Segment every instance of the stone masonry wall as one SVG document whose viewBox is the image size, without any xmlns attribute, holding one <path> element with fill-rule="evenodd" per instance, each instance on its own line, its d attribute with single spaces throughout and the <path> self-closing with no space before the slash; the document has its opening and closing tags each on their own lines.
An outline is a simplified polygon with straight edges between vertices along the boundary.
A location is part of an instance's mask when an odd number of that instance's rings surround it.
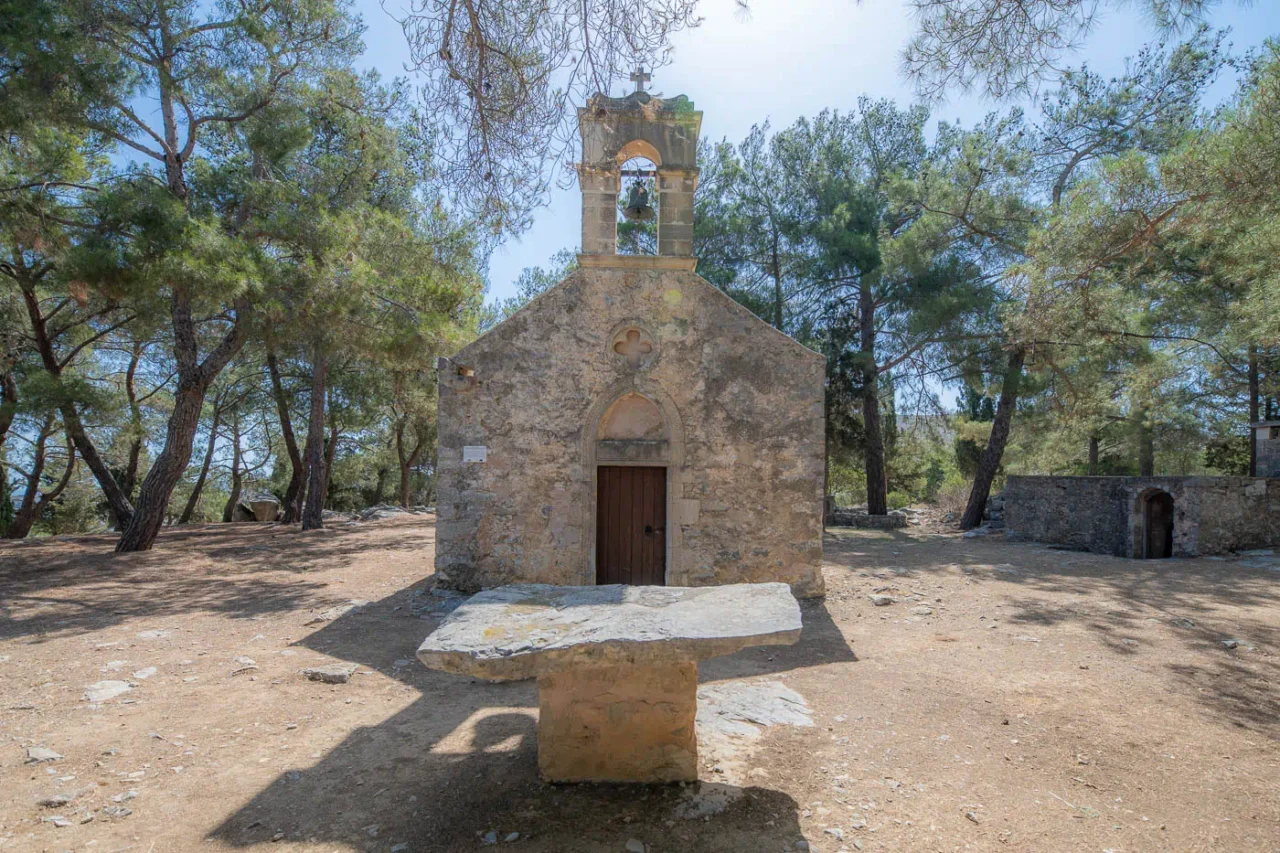
<svg viewBox="0 0 1280 853">
<path fill-rule="evenodd" d="M 1004 492 L 1008 538 L 1061 544 L 1076 549 L 1133 558 L 1141 540 L 1141 496 L 1154 489 L 1167 492 L 1174 500 L 1174 556 L 1194 556 L 1270 547 L 1280 544 L 1280 479 L 1237 477 L 1106 477 L 1010 476 Z"/>
<path fill-rule="evenodd" d="M 629 458 L 668 467 L 667 584 L 692 586 L 736 582 L 785 581 L 800 595 L 821 595 L 824 359 L 769 326 L 691 272 L 599 268 L 579 270 L 458 354 L 440 371 L 437 570 L 450 585 L 469 590 L 517 582 L 595 584 L 595 466 Z M 596 442 L 596 427 L 607 403 L 633 390 L 656 402 L 666 419 L 666 439 L 627 449 Z M 647 352 L 624 355 L 615 350 L 628 329 L 639 330 Z M 463 446 L 486 446 L 487 462 L 462 462 Z"/>
<path fill-rule="evenodd" d="M 1280 437 L 1270 438 L 1270 432 L 1275 427 L 1269 427 L 1264 430 L 1259 430 L 1260 434 L 1257 439 L 1257 472 L 1260 476 L 1269 477 L 1280 477 Z"/>
</svg>

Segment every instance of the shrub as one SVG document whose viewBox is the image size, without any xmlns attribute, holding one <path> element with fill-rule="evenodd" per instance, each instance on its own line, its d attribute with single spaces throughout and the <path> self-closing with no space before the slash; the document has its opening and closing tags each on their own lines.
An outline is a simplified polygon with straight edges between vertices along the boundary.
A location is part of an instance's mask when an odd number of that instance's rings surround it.
<svg viewBox="0 0 1280 853">
<path fill-rule="evenodd" d="M 101 493 L 95 481 L 79 473 L 71 482 L 63 493 L 49 506 L 33 528 L 34 534 L 61 535 L 104 532 L 110 530 Z"/>
<path fill-rule="evenodd" d="M 972 482 L 962 478 L 950 479 L 939 489 L 935 503 L 936 508 L 944 515 L 949 512 L 959 516 L 964 512 L 972 486 Z"/>
</svg>

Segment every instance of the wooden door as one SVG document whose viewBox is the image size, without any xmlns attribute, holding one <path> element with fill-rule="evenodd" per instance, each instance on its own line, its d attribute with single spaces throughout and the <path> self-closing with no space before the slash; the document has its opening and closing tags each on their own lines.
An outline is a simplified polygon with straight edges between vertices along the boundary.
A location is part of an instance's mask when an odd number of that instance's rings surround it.
<svg viewBox="0 0 1280 853">
<path fill-rule="evenodd" d="M 596 563 L 597 584 L 665 585 L 666 509 L 666 469 L 658 467 L 602 466 L 598 468 Z"/>
</svg>

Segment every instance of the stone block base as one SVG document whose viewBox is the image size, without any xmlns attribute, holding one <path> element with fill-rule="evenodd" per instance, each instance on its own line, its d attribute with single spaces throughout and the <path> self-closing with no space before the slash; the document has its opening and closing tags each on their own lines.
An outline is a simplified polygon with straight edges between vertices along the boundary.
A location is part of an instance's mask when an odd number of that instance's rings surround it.
<svg viewBox="0 0 1280 853">
<path fill-rule="evenodd" d="M 644 782 L 694 781 L 698 777 L 695 727 L 697 679 L 696 662 L 686 662 L 662 666 L 621 666 L 575 667 L 539 676 L 538 758 L 541 775 L 549 781 Z"/>
</svg>

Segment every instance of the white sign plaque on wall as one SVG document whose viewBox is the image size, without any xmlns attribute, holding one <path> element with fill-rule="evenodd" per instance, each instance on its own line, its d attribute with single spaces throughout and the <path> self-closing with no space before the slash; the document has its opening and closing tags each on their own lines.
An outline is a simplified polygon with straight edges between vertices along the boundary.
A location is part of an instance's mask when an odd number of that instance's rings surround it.
<svg viewBox="0 0 1280 853">
<path fill-rule="evenodd" d="M 487 458 L 487 446 L 463 446 L 463 463 L 469 463 L 476 462 L 481 463 L 485 462 Z"/>
</svg>

